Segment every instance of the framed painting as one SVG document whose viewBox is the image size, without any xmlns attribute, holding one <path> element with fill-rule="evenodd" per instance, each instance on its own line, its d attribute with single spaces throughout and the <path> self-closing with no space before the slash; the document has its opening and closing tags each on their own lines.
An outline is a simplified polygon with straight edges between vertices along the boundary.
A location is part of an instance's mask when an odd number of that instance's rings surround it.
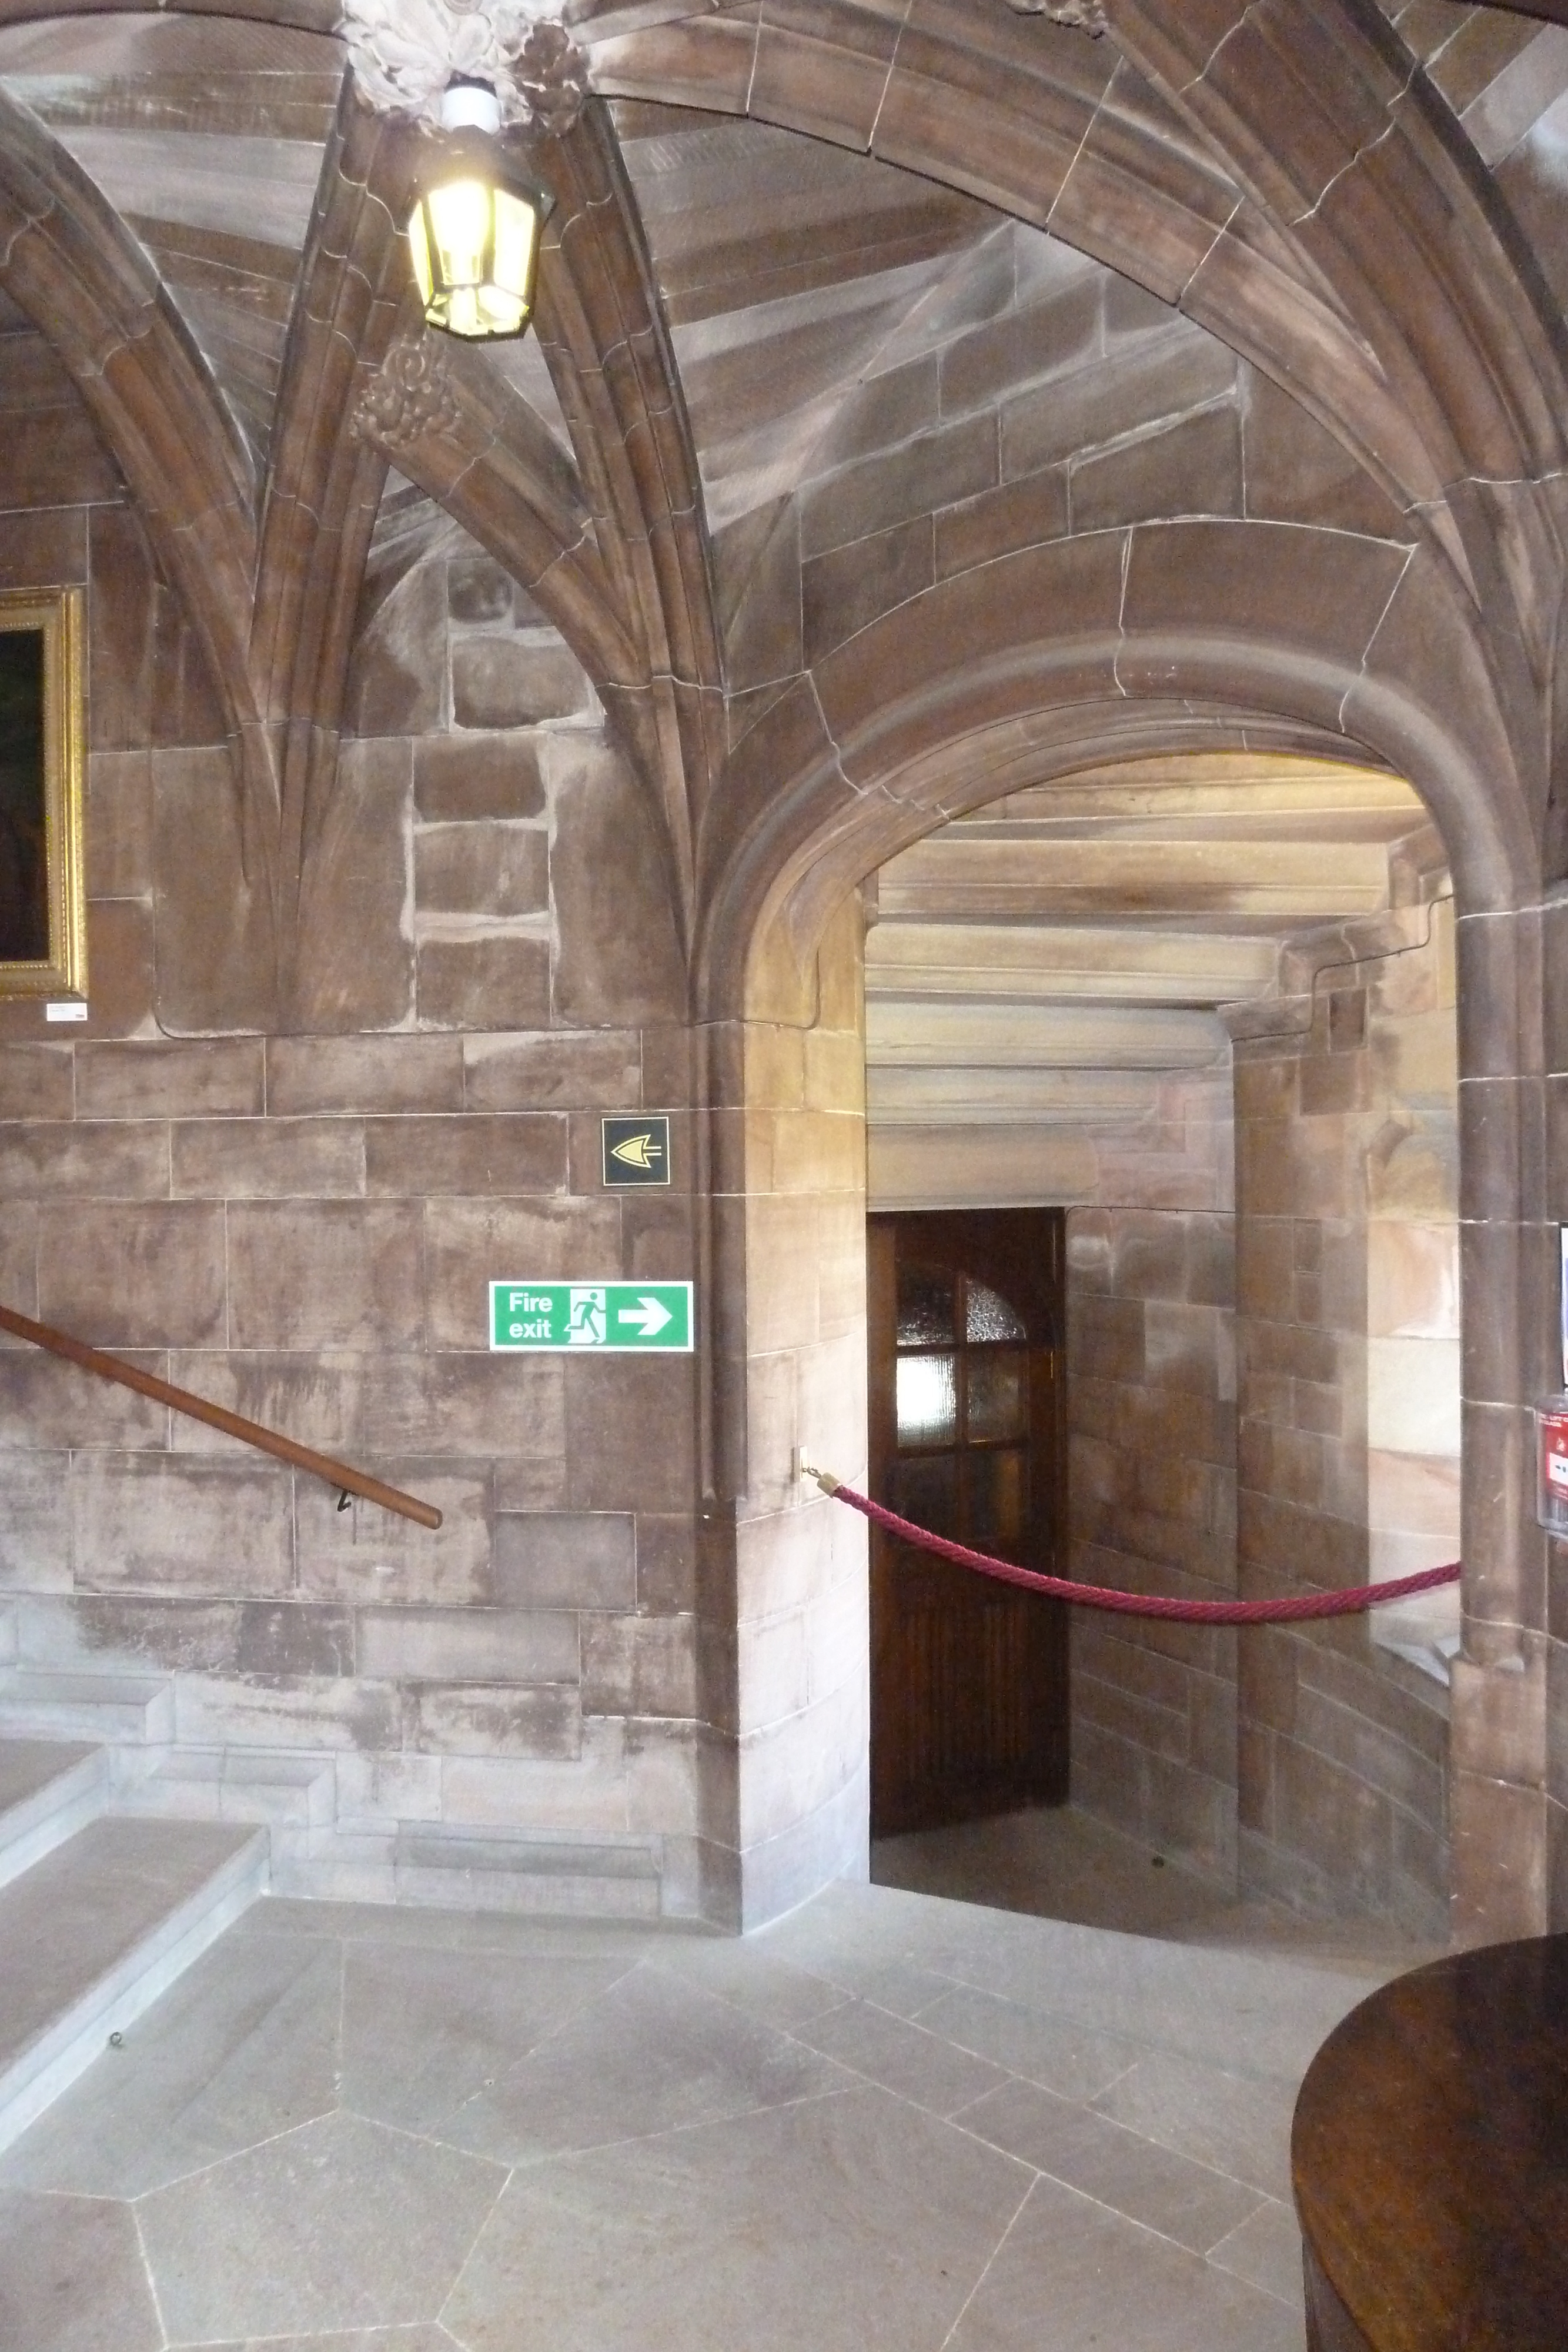
<svg viewBox="0 0 1568 2352">
<path fill-rule="evenodd" d="M 0 592 L 0 996 L 85 996 L 87 988 L 83 816 L 84 750 L 83 599 L 79 588 Z"/>
</svg>

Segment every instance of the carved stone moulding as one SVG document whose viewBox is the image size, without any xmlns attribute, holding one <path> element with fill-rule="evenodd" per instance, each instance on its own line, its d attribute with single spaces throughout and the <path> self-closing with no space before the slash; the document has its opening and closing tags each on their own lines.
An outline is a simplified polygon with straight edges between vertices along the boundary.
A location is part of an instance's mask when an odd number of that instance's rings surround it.
<svg viewBox="0 0 1568 2352">
<path fill-rule="evenodd" d="M 588 59 L 560 22 L 545 20 L 534 26 L 519 51 L 516 69 L 516 87 L 527 100 L 533 127 L 549 137 L 564 137 L 575 126 L 588 92 Z"/>
<path fill-rule="evenodd" d="M 1110 30 L 1102 0 L 1007 0 L 1007 5 L 1019 15 L 1041 16 L 1057 24 L 1084 32 L 1089 37 L 1098 39 Z"/>
<path fill-rule="evenodd" d="M 371 442 L 394 454 L 407 449 L 429 433 L 449 431 L 458 423 L 458 404 L 451 383 L 448 348 L 439 336 L 425 333 L 405 337 L 393 344 L 382 364 L 363 393 L 352 417 L 355 436 Z"/>
<path fill-rule="evenodd" d="M 495 89 L 504 121 L 549 136 L 563 136 L 576 122 L 588 89 L 588 60 L 560 20 L 554 0 L 344 0 L 338 27 L 350 51 L 357 86 L 372 108 L 436 127 L 442 95 L 454 79 L 483 82 Z"/>
</svg>

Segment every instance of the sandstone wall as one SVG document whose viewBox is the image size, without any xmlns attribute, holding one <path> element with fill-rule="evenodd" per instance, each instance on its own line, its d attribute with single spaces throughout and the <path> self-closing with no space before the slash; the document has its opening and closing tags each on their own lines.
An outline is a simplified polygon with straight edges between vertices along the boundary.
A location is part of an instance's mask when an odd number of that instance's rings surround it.
<svg viewBox="0 0 1568 2352">
<path fill-rule="evenodd" d="M 1418 1323 L 1439 1312 L 1458 1210 L 1451 932 L 1439 909 L 1429 943 L 1408 954 L 1323 971 L 1311 1000 L 1310 1027 L 1237 1045 L 1237 1133 L 1239 1584 L 1245 1597 L 1364 1582 L 1405 1555 L 1413 1531 L 1390 1526 L 1393 1481 L 1380 1472 L 1381 1526 L 1375 1557 L 1368 1451 L 1368 1369 L 1400 1319 Z M 1293 1901 L 1367 1909 L 1435 1934 L 1446 1928 L 1448 1867 L 1447 1797 L 1448 1689 L 1387 1649 L 1364 1616 L 1247 1633 L 1239 1647 L 1239 1783 L 1241 1883 Z M 1394 1348 L 1408 1433 L 1447 1431 L 1458 1412 L 1458 1363 L 1445 1332 Z M 1446 1457 L 1404 1453 L 1407 1482 L 1443 1491 L 1452 1473 Z M 1369 1305 L 1368 1262 L 1379 1266 L 1379 1286 Z M 1390 1275 L 1403 1268 L 1404 1301 Z M 1400 1230 L 1375 1241 L 1385 1220 Z"/>
<path fill-rule="evenodd" d="M 1070 1211 L 1068 1360 L 1071 1573 L 1079 1581 L 1208 1600 L 1234 1597 L 1237 1584 L 1233 1217 L 1226 1211 L 1108 1209 Z M 1237 1867 L 1236 1634 L 1224 1629 L 1165 1624 L 1076 1609 L 1071 1615 L 1071 1789 L 1074 1801 L 1158 1850 L 1227 1876 Z"/>
<path fill-rule="evenodd" d="M 109 463 L 40 340 L 13 321 L 0 346 L 12 431 L 0 440 L 0 570 L 7 583 L 83 582 L 90 614 L 89 1020 L 51 1028 L 37 1003 L 0 1006 L 0 1297 L 428 1497 L 446 1515 L 434 1536 L 298 1475 L 18 1345 L 0 1351 L 0 1625 L 23 1669 L 130 1668 L 172 1677 L 182 1749 L 308 1752 L 333 1764 L 335 1834 L 300 1865 L 315 1888 L 390 1895 L 421 1832 L 472 1841 L 476 1862 L 508 1834 L 647 1860 L 669 1908 L 733 1907 L 733 1885 L 713 1886 L 702 1795 L 697 1651 L 696 1370 L 693 1359 L 497 1359 L 486 1351 L 490 1277 L 694 1275 L 692 1045 L 657 841 L 577 665 L 507 579 L 448 526 L 367 600 L 336 797 L 313 865 L 290 1034 L 265 1034 L 256 1015 L 265 894 L 239 871 L 228 759 L 197 662 Z M 601 1185 L 599 1112 L 643 1107 L 674 1111 L 674 1186 L 612 1195 Z"/>
<path fill-rule="evenodd" d="M 810 1002 L 706 1034 L 691 1029 L 655 836 L 580 669 L 507 577 L 417 500 L 371 564 L 337 788 L 317 824 L 287 1020 L 266 1013 L 267 897 L 244 846 L 220 717 L 186 626 L 75 395 L 37 335 L 0 317 L 0 579 L 90 590 L 89 1021 L 57 1031 L 34 1004 L 0 1006 L 0 1296 L 429 1493 L 448 1517 L 434 1542 L 16 1349 L 0 1350 L 0 1636 L 26 1668 L 137 1666 L 173 1679 L 179 1743 L 203 1754 L 288 1748 L 330 1764 L 334 1840 L 308 1861 L 316 1886 L 389 1893 L 423 1831 L 485 1853 L 508 1834 L 647 1858 L 667 1907 L 759 1916 L 862 1853 L 863 1563 L 846 1515 L 801 1498 L 792 1450 L 863 1428 L 854 940 L 834 937 Z M 1405 1265 L 1443 1218 L 1377 1185 L 1438 1130 L 1376 1041 L 1399 1013 L 1382 980 L 1326 988 L 1309 1039 L 1249 1049 L 1240 1076 L 1239 1574 L 1243 1591 L 1366 1574 L 1375 1536 L 1437 1540 L 1452 1453 L 1404 1442 L 1369 1486 L 1364 1423 L 1369 1340 L 1452 1346 L 1367 1288 L 1368 1220 Z M 1517 1225 L 1518 1202 L 1540 1205 L 1546 1132 L 1518 1041 L 1563 994 L 1554 924 L 1524 920 L 1469 917 L 1467 1268 L 1486 1288 L 1469 1322 L 1470 1654 L 1457 1674 L 1470 1730 L 1458 1784 L 1470 1840 L 1512 1861 L 1473 1872 L 1517 1924 L 1544 1906 L 1543 1810 L 1563 1818 L 1561 1574 L 1550 1641 L 1535 1635 L 1522 1420 L 1542 1347 L 1522 1327 L 1551 1277 L 1548 1227 Z M 1082 1202 L 1121 1204 L 1078 1236 L 1080 1545 L 1134 1577 L 1225 1573 L 1220 1198 L 1191 1193 L 1188 1143 L 1158 1133 L 1102 1155 Z M 1240 1678 L 1239 1855 L 1250 1883 L 1432 1919 L 1445 1869 L 1441 1694 L 1354 1628 L 1262 1639 Z M 1148 1834 L 1224 1863 L 1225 1654 L 1101 1633 L 1080 1635 L 1087 1787 Z M 699 1363 L 499 1363 L 485 1351 L 484 1286 L 493 1274 L 690 1275 L 711 1284 L 715 1348 L 738 1426 L 708 1427 Z M 669 1194 L 607 1197 L 597 1174 L 598 1112 L 646 1106 L 675 1113 L 678 1183 Z M 1174 1398 L 1204 1402 L 1202 1452 L 1156 1452 L 1188 1423 Z M 737 615 L 732 649 L 749 642 L 767 597 Z M 835 611 L 834 573 L 821 571 L 812 610 Z"/>
<path fill-rule="evenodd" d="M 735 1652 L 736 1836 L 741 1923 L 750 1926 L 793 1906 L 833 1875 L 865 1876 L 868 1865 L 869 1634 L 866 1523 L 800 1477 L 801 1457 L 864 1490 L 866 1454 L 866 1199 L 861 907 L 852 898 L 830 926 L 802 1007 L 764 971 L 753 974 L 753 1018 L 713 1039 L 729 1065 L 714 1091 L 730 1106 L 716 1113 L 715 1311 L 723 1350 L 716 1387 L 717 1490 L 735 1496 L 713 1528 L 727 1570 L 725 1624 Z"/>
<path fill-rule="evenodd" d="M 1413 950 L 1323 971 L 1312 993 L 1281 1003 L 1272 1034 L 1238 1043 L 1235 1074 L 1235 1216 L 1196 1208 L 1076 1207 L 1069 1213 L 1069 1391 L 1072 1571 L 1080 1580 L 1206 1596 L 1255 1596 L 1397 1576 L 1459 1555 L 1458 1136 L 1451 909 L 1412 911 Z M 1458 1643 L 1455 1591 L 1354 1620 L 1234 1634 L 1076 1613 L 1073 1622 L 1073 1797 L 1155 1848 L 1295 1904 L 1379 1912 L 1427 1932 L 1444 1931 L 1448 1871 L 1447 1777 L 1449 1654 Z"/>
</svg>

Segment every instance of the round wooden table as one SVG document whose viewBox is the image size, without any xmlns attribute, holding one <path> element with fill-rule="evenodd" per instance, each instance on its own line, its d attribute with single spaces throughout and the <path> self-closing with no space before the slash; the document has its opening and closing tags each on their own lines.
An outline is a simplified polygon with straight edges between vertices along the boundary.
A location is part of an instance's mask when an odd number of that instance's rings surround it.
<svg viewBox="0 0 1568 2352">
<path fill-rule="evenodd" d="M 1388 1984 L 1344 2019 L 1316 2056 L 1302 2084 L 1292 2128 L 1292 2171 L 1303 2243 L 1311 2352 L 1564 2352 L 1568 2345 L 1568 1934 L 1459 1953 Z"/>
</svg>

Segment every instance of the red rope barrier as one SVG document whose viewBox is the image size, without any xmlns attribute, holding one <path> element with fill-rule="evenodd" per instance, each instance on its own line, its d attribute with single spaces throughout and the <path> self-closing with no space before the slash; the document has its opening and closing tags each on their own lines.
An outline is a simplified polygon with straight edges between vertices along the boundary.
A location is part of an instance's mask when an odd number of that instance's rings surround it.
<svg viewBox="0 0 1568 2352">
<path fill-rule="evenodd" d="M 993 1578 L 1084 1606 L 1146 1618 L 1219 1624 L 1249 1624 L 1308 1621 L 1361 1612 L 1381 1603 L 1439 1587 L 1459 1579 L 1462 1565 L 1457 1561 L 1407 1577 L 1364 1587 L 1318 1592 L 1278 1601 L 1207 1601 L 1138 1594 L 1117 1589 L 1091 1586 L 1038 1572 L 977 1552 L 921 1528 L 833 1478 L 831 1475 L 802 1467 L 830 1495 L 905 1542 Z"/>
</svg>

